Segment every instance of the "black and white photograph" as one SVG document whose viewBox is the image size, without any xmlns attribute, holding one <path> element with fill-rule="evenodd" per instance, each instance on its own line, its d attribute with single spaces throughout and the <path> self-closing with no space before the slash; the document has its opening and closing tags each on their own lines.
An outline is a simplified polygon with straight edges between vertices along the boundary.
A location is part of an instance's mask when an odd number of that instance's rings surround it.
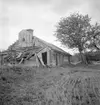
<svg viewBox="0 0 100 105">
<path fill-rule="evenodd" d="M 0 0 L 0 105 L 100 105 L 100 16 L 99 18 L 100 12 L 100 0 Z"/>
</svg>

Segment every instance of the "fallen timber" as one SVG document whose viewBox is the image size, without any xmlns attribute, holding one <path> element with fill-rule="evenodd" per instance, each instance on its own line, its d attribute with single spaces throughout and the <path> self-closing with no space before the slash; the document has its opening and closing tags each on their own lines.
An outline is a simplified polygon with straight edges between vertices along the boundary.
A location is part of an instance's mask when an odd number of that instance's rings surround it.
<svg viewBox="0 0 100 105">
<path fill-rule="evenodd" d="M 2 60 L 3 64 L 9 64 L 7 63 L 14 64 L 20 64 L 24 63 L 24 61 L 28 60 L 33 56 L 35 56 L 38 52 L 42 50 L 44 48 L 38 47 L 22 47 L 24 48 L 13 49 L 9 49 L 1 53 L 0 56 L 2 56 Z"/>
</svg>

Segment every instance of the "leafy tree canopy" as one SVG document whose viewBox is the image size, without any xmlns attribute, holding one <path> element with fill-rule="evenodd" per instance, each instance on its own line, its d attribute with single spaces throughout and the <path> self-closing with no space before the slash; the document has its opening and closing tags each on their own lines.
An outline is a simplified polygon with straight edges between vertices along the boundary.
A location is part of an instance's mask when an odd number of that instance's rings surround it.
<svg viewBox="0 0 100 105">
<path fill-rule="evenodd" d="M 88 42 L 89 42 L 86 47 L 92 51 L 97 50 L 95 51 L 100 50 L 100 25 L 97 23 L 94 24 L 96 25 L 91 25 L 91 30 L 87 33 L 91 36 L 88 40 Z"/>
<path fill-rule="evenodd" d="M 60 42 L 64 45 L 68 46 L 70 48 L 78 48 L 79 52 L 83 51 L 85 46 L 86 45 L 84 45 L 90 35 L 88 33 L 91 28 L 91 23 L 90 25 L 91 17 L 90 19 L 88 15 L 84 15 L 84 16 L 78 13 L 73 13 L 75 14 L 72 14 L 68 17 L 62 18 L 57 25 L 57 29 L 55 35 Z"/>
</svg>

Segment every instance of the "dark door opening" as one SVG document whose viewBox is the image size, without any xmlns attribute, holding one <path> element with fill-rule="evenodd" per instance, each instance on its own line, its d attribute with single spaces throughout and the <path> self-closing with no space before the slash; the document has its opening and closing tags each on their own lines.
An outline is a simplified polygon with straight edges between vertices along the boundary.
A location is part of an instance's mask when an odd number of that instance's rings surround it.
<svg viewBox="0 0 100 105">
<path fill-rule="evenodd" d="M 47 65 L 47 52 L 43 52 L 45 53 L 42 53 L 42 59 L 45 65 Z"/>
</svg>

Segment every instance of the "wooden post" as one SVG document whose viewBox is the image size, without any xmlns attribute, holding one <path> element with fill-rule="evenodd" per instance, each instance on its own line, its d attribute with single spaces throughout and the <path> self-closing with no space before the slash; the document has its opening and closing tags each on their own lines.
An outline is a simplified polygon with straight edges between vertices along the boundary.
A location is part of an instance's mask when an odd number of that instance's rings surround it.
<svg viewBox="0 0 100 105">
<path fill-rule="evenodd" d="M 2 66 L 3 64 L 3 55 L 1 50 L 0 54 L 0 58 L 2 60 L 0 62 Z"/>
<path fill-rule="evenodd" d="M 70 63 L 70 57 L 72 56 L 68 56 L 68 61 L 70 65 L 71 61 Z"/>
<path fill-rule="evenodd" d="M 2 65 L 2 55 L 0 50 L 0 65 Z"/>
<path fill-rule="evenodd" d="M 47 53 L 47 64 L 49 67 L 50 63 L 50 50 L 48 48 Z"/>
</svg>

